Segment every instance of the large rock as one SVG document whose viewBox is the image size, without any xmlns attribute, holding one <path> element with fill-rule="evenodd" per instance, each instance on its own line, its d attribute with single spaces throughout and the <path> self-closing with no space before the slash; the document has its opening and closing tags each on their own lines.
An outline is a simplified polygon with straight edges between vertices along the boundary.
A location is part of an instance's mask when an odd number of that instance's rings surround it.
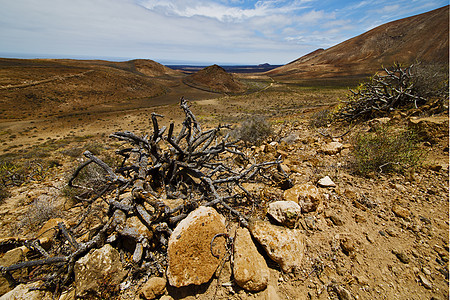
<svg viewBox="0 0 450 300">
<path fill-rule="evenodd" d="M 7 267 L 12 266 L 10 265 L 16 264 L 24 260 L 24 255 L 23 251 L 21 247 L 17 248 L 15 248 L 8 251 L 0 258 L 0 266 Z M 11 290 L 10 286 L 7 280 L 2 276 L 0 276 L 0 295 L 4 294 L 7 292 Z M 26 271 L 26 269 L 20 269 L 13 272 L 13 276 L 16 276 L 25 275 Z"/>
<path fill-rule="evenodd" d="M 192 284 L 199 285 L 209 281 L 220 263 L 220 259 L 225 255 L 225 239 L 220 237 L 215 240 L 213 250 L 220 258 L 213 256 L 211 252 L 211 241 L 216 234 L 226 233 L 225 218 L 216 212 L 214 208 L 201 206 L 192 212 L 177 225 L 170 237 L 168 244 L 168 260 L 167 277 L 170 285 L 177 287 L 186 286 Z"/>
<path fill-rule="evenodd" d="M 301 208 L 302 212 L 308 212 L 315 211 L 317 207 L 322 200 L 323 199 L 323 195 L 318 188 L 313 185 L 309 183 L 303 183 L 295 186 L 289 189 L 284 192 L 284 197 L 286 201 L 293 201 L 299 204 Z"/>
<path fill-rule="evenodd" d="M 301 208 L 296 202 L 292 201 L 276 201 L 269 204 L 268 210 L 268 214 L 281 224 L 290 228 L 294 227 L 301 213 Z"/>
<path fill-rule="evenodd" d="M 110 286 L 119 285 L 126 275 L 127 271 L 123 269 L 120 260 L 120 255 L 118 251 L 108 244 L 99 249 L 92 250 L 86 255 L 77 261 L 74 268 L 76 293 L 78 297 L 83 297 L 91 294 L 95 295 L 100 288 L 100 285 L 106 281 Z"/>
<path fill-rule="evenodd" d="M 236 232 L 236 236 L 234 246 L 234 264 L 233 268 L 234 278 L 238 285 L 246 290 L 254 292 L 264 290 L 267 286 L 270 275 L 269 269 L 263 256 L 258 251 L 252 240 L 249 231 L 245 228 L 239 228 Z"/>
<path fill-rule="evenodd" d="M 252 222 L 251 221 L 249 228 L 252 235 L 261 245 L 265 250 L 270 258 L 279 264 L 283 271 L 287 273 L 293 271 L 300 266 L 304 254 L 305 244 L 305 238 L 299 229 L 288 229 L 284 227 L 273 225 L 265 221 L 257 220 Z"/>
</svg>

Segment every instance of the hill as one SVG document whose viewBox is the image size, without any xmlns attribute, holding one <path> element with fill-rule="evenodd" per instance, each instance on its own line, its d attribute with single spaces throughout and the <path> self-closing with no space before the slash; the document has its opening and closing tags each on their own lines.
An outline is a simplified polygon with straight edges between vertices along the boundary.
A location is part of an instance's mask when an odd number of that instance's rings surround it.
<svg viewBox="0 0 450 300">
<path fill-rule="evenodd" d="M 246 90 L 245 86 L 234 78 L 231 74 L 227 73 L 223 68 L 217 65 L 212 65 L 201 70 L 184 78 L 183 82 L 188 85 L 194 87 L 204 90 L 222 93 L 241 93 Z"/>
<path fill-rule="evenodd" d="M 384 24 L 358 36 L 325 50 L 319 49 L 300 58 L 288 64 L 265 73 L 268 75 L 293 79 L 322 78 L 344 76 L 363 76 L 372 74 L 378 70 L 382 65 L 387 66 L 397 62 L 405 64 L 410 64 L 418 61 L 448 64 L 449 42 L 449 5 L 429 12 Z"/>
<path fill-rule="evenodd" d="M 0 118 L 6 119 L 17 118 L 29 118 L 84 110 L 94 106 L 104 106 L 109 104 L 129 101 L 133 99 L 151 98 L 165 93 L 168 89 L 168 83 L 167 79 L 181 74 L 180 73 L 150 60 L 135 60 L 123 62 L 113 62 L 98 60 L 72 60 L 32 59 L 28 60 L 0 58 Z"/>
</svg>

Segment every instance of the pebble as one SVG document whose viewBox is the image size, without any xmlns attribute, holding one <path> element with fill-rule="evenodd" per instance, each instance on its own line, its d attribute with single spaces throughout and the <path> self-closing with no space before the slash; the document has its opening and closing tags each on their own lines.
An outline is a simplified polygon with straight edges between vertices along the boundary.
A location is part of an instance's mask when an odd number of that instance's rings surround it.
<svg viewBox="0 0 450 300">
<path fill-rule="evenodd" d="M 418 276 L 423 285 L 426 289 L 432 289 L 432 284 L 424 275 L 420 274 Z"/>
<path fill-rule="evenodd" d="M 342 219 L 336 215 L 331 213 L 330 218 L 334 225 L 339 226 L 345 225 L 344 224 L 344 223 Z"/>
<path fill-rule="evenodd" d="M 392 253 L 396 255 L 396 256 L 402 263 L 407 264 L 411 261 L 410 260 L 406 253 L 402 251 L 392 250 Z"/>
<path fill-rule="evenodd" d="M 404 208 L 399 205 L 394 205 L 392 208 L 393 213 L 398 217 L 404 218 L 404 219 L 409 217 L 410 213 L 408 209 Z"/>
<path fill-rule="evenodd" d="M 422 267 L 422 272 L 426 275 L 431 275 L 431 271 L 426 267 Z"/>
</svg>

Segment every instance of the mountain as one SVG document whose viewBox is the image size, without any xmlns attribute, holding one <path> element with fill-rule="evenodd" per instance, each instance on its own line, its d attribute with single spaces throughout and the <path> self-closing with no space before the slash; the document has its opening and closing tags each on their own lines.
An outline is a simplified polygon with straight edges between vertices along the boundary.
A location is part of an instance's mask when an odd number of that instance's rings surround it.
<svg viewBox="0 0 450 300">
<path fill-rule="evenodd" d="M 200 89 L 214 92 L 225 93 L 243 93 L 246 89 L 245 85 L 240 82 L 234 78 L 232 74 L 226 72 L 225 69 L 217 65 L 213 65 L 202 69 L 197 72 L 190 75 L 184 78 L 183 82 L 191 87 L 195 87 Z"/>
<path fill-rule="evenodd" d="M 407 64 L 418 62 L 428 62 L 448 64 L 449 60 L 449 5 L 441 8 L 422 14 L 387 23 L 341 43 L 328 49 L 319 49 L 285 65 L 267 72 L 268 76 L 293 79 L 324 78 L 347 76 L 363 76 L 370 75 L 379 70 L 383 66 L 388 66 L 396 62 Z"/>
</svg>

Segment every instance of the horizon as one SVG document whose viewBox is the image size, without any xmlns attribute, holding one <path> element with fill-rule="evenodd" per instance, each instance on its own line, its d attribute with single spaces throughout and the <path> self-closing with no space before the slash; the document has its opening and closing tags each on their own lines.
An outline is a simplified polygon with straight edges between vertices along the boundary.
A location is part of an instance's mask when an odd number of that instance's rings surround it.
<svg viewBox="0 0 450 300">
<path fill-rule="evenodd" d="M 405 0 L 348 0 L 344 1 L 326 0 L 241 1 L 237 0 L 164 1 L 156 0 L 112 0 L 106 3 L 101 0 L 82 0 L 76 4 L 67 0 L 55 1 L 43 0 L 38 3 L 28 0 L 18 2 L 0 0 L 0 18 L 2 22 L 0 29 L 0 57 L 10 58 L 65 59 L 124 61 L 135 59 L 150 59 L 165 65 L 181 65 L 204 66 L 215 64 L 225 66 L 257 65 L 267 63 L 274 65 L 284 65 L 319 48 L 329 48 L 383 24 L 443 7 L 448 5 L 448 1 L 438 0 L 418 0 L 413 2 Z"/>
</svg>

